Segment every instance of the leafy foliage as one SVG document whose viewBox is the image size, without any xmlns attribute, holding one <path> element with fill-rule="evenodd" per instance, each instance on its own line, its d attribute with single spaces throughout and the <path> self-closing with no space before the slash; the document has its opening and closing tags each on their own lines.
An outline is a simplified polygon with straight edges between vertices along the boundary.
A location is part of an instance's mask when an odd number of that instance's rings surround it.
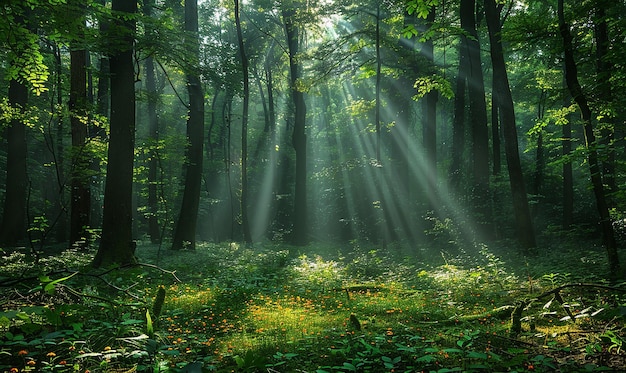
<svg viewBox="0 0 626 373">
<path fill-rule="evenodd" d="M 563 261 L 563 256 L 546 254 L 530 271 L 522 258 L 504 261 L 498 250 L 483 245 L 474 253 L 427 262 L 406 259 L 369 247 L 353 246 L 349 251 L 319 246 L 304 248 L 272 245 L 251 250 L 235 244 L 203 244 L 196 252 L 158 253 L 157 247 L 140 245 L 137 252 L 142 259 L 177 269 L 177 278 L 148 266 L 93 274 L 71 255 L 64 257 L 67 267 L 84 268 L 72 274 L 37 278 L 29 288 L 21 285 L 16 291 L 25 296 L 18 302 L 8 296 L 0 314 L 2 370 L 63 372 L 91 370 L 132 369 L 140 372 L 231 371 L 259 372 L 268 370 L 289 371 L 296 369 L 319 372 L 400 371 L 468 372 L 473 371 L 597 371 L 624 367 L 622 293 L 570 287 L 560 293 L 564 302 L 532 302 L 523 310 L 522 333 L 517 339 L 508 337 L 511 307 L 520 298 L 527 299 L 564 284 L 586 279 L 588 270 Z M 158 312 L 159 299 L 164 299 L 162 310 Z M 583 339 L 567 338 L 575 333 Z"/>
</svg>

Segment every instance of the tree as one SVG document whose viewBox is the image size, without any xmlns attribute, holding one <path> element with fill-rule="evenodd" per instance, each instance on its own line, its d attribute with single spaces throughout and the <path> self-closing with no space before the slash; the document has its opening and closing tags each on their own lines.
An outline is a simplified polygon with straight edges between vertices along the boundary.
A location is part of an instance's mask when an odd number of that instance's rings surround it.
<svg viewBox="0 0 626 373">
<path fill-rule="evenodd" d="M 132 195 L 135 125 L 135 100 L 133 50 L 135 27 L 134 15 L 137 11 L 137 0 L 112 0 L 112 9 L 116 16 L 111 23 L 108 37 L 116 41 L 110 60 L 110 71 L 111 75 L 110 88 L 110 101 L 111 109 L 107 172 L 104 195 L 104 208 L 101 243 L 92 264 L 97 267 L 113 264 L 127 265 L 135 263 L 134 246 L 132 239 Z"/>
<path fill-rule="evenodd" d="M 241 67 L 243 74 L 243 95 L 241 147 L 242 147 L 241 174 L 241 206 L 242 228 L 245 242 L 251 243 L 252 241 L 248 215 L 248 172 L 247 168 L 248 154 L 248 147 L 247 143 L 248 139 L 248 126 L 249 98 L 250 94 L 249 83 L 249 66 L 248 59 L 246 54 L 241 24 L 240 13 L 240 4 L 239 0 L 234 0 L 234 10 L 239 50 L 241 61 Z"/>
<path fill-rule="evenodd" d="M 618 191 L 616 180 L 616 163 L 615 140 L 615 128 L 618 121 L 615 116 L 611 107 L 613 100 L 613 90 L 612 86 L 613 76 L 612 71 L 615 67 L 610 58 L 611 41 L 610 42 L 607 10 L 610 8 L 609 4 L 613 2 L 602 0 L 595 4 L 596 19 L 594 20 L 595 28 L 596 62 L 598 92 L 601 106 L 603 104 L 603 111 L 607 113 L 600 124 L 602 138 L 601 142 L 605 152 L 604 159 L 601 164 L 602 168 L 603 181 L 609 193 L 608 204 L 612 206 L 611 197 Z"/>
<path fill-rule="evenodd" d="M 28 92 L 27 81 L 24 76 L 28 72 L 21 63 L 28 60 L 33 49 L 33 35 L 26 23 L 27 15 L 23 14 L 20 6 L 9 10 L 13 11 L 13 19 L 15 23 L 14 38 L 11 48 L 10 61 L 10 69 L 13 70 L 11 79 L 9 84 L 8 101 L 14 112 L 10 119 L 6 133 L 7 142 L 6 177 L 5 195 L 2 220 L 0 226 L 0 244 L 14 246 L 25 239 L 27 227 L 27 195 L 29 188 L 27 169 L 27 162 L 28 158 L 26 136 L 26 113 L 28 98 Z"/>
<path fill-rule="evenodd" d="M 493 72 L 494 90 L 493 94 L 497 96 L 498 105 L 505 143 L 505 151 L 512 195 L 517 237 L 521 245 L 526 249 L 530 249 L 536 246 L 534 230 L 531 218 L 519 153 L 515 114 L 502 46 L 500 16 L 501 6 L 497 6 L 495 0 L 484 0 L 486 20 L 489 32 L 490 47 Z"/>
<path fill-rule="evenodd" d="M 440 95 L 436 89 L 432 89 L 426 95 L 423 104 L 423 142 L 426 161 L 426 172 L 430 183 L 428 193 L 430 197 L 431 209 L 434 209 L 437 204 L 435 201 L 435 196 L 437 192 L 437 121 L 437 103 Z M 434 43 L 431 37 L 422 46 L 421 52 L 431 66 L 434 66 Z M 435 19 L 436 11 L 436 7 L 432 6 L 425 20 L 428 28 L 432 27 Z"/>
<path fill-rule="evenodd" d="M 204 133 L 204 94 L 198 69 L 199 53 L 198 18 L 197 0 L 185 0 L 185 28 L 190 60 L 186 64 L 186 75 L 189 100 L 187 124 L 187 138 L 188 142 L 185 167 L 185 186 L 181 208 L 176 227 L 172 244 L 172 250 L 179 250 L 185 248 L 194 250 L 196 242 L 196 229 L 199 206 L 202 176 Z"/>
<path fill-rule="evenodd" d="M 468 81 L 469 118 L 471 131 L 472 145 L 472 206 L 475 210 L 477 222 L 482 226 L 482 234 L 487 234 L 491 225 L 492 215 L 490 200 L 489 169 L 489 141 L 484 80 L 482 69 L 481 52 L 479 38 L 476 26 L 478 8 L 475 0 L 462 0 L 460 5 L 461 27 L 467 35 L 463 43 L 465 47 L 469 65 L 466 72 Z"/>
<path fill-rule="evenodd" d="M 70 243 L 73 244 L 86 239 L 86 229 L 90 223 L 91 200 L 90 185 L 90 173 L 91 159 L 87 144 L 88 127 L 87 114 L 87 51 L 82 43 L 84 38 L 84 9 L 77 4 L 71 4 L 76 21 L 77 32 L 76 39 L 72 44 L 70 52 L 70 98 L 68 103 L 70 115 L 72 146 L 72 166 L 70 194 L 71 207 L 70 224 Z"/>
<path fill-rule="evenodd" d="M 565 79 L 571 95 L 580 110 L 584 129 L 585 143 L 587 150 L 587 159 L 589 166 L 590 176 L 595 198 L 597 208 L 600 218 L 600 225 L 603 237 L 603 243 L 607 251 L 610 272 L 613 277 L 620 275 L 620 265 L 617 250 L 617 245 L 608 206 L 605 195 L 601 169 L 596 148 L 597 144 L 592 123 L 592 112 L 587 99 L 586 95 L 583 91 L 578 79 L 578 75 L 571 33 L 569 24 L 566 22 L 564 12 L 564 0 L 558 0 L 557 11 L 558 15 L 559 29 L 563 43 L 565 70 Z"/>
<path fill-rule="evenodd" d="M 0 244 L 14 246 L 26 238 L 26 202 L 29 185 L 26 165 L 27 160 L 26 126 L 24 118 L 28 95 L 27 85 L 15 79 L 11 79 L 9 89 L 9 102 L 12 107 L 18 110 L 18 114 L 12 118 L 6 132 L 8 147 L 6 165 L 6 187 L 2 221 L 0 228 Z"/>
<path fill-rule="evenodd" d="M 281 10 L 284 23 L 289 55 L 290 87 L 294 113 L 294 126 L 292 136 L 292 145 L 296 154 L 296 166 L 293 229 L 292 242 L 297 245 L 305 245 L 308 241 L 306 184 L 307 176 L 306 166 L 307 164 L 306 109 L 304 94 L 300 86 L 301 72 L 301 66 L 297 59 L 299 51 L 300 35 L 300 29 L 297 18 L 298 2 L 284 2 Z"/>
<path fill-rule="evenodd" d="M 150 51 L 150 53 L 146 58 L 144 63 L 147 97 L 147 109 L 149 140 L 151 144 L 148 163 L 148 221 L 148 234 L 152 243 L 161 243 L 161 232 L 159 224 L 158 181 L 159 137 L 158 133 L 159 127 L 157 108 L 158 101 L 153 51 Z M 148 17 L 152 17 L 152 9 L 155 5 L 153 0 L 145 0 L 143 7 L 144 16 Z M 148 38 L 155 38 L 156 36 L 153 28 L 148 28 L 146 31 Z"/>
</svg>

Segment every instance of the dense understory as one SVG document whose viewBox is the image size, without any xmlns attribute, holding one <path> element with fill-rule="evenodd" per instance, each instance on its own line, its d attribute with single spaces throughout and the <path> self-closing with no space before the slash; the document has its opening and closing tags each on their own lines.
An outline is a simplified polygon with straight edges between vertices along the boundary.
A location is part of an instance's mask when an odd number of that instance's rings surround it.
<svg viewBox="0 0 626 373">
<path fill-rule="evenodd" d="M 136 249 L 141 266 L 121 269 L 95 270 L 88 267 L 94 252 L 71 251 L 40 258 L 34 267 L 29 253 L 5 251 L 2 263 L 2 298 L 0 318 L 0 371 L 99 372 L 398 372 L 448 372 L 545 371 L 572 372 L 626 369 L 624 345 L 624 286 L 604 282 L 607 267 L 601 247 L 583 246 L 578 239 L 575 246 L 566 244 L 539 252 L 536 257 L 522 257 L 507 241 L 494 245 L 445 246 L 435 250 L 397 245 L 384 248 L 354 242 L 337 246 L 316 244 L 301 249 L 277 244 L 256 245 L 251 249 L 235 243 L 199 244 L 196 251 L 171 251 L 140 243 Z M 162 306 L 158 300 L 159 287 L 165 296 Z"/>
</svg>

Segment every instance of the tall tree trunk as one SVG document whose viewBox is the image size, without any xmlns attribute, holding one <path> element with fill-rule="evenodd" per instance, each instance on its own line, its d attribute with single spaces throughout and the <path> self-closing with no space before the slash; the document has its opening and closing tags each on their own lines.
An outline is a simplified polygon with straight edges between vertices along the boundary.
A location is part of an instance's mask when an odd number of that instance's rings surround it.
<svg viewBox="0 0 626 373">
<path fill-rule="evenodd" d="M 491 130 L 493 162 L 492 173 L 496 177 L 501 174 L 501 144 L 500 129 L 499 110 L 498 106 L 497 97 L 492 94 L 491 105 Z M 491 92 L 496 92 L 493 88 Z"/>
<path fill-rule="evenodd" d="M 299 52 L 300 34 L 300 29 L 295 20 L 296 12 L 296 5 L 283 5 L 282 14 L 285 27 L 289 55 L 290 77 L 290 87 L 292 99 L 294 107 L 294 126 L 292 136 L 292 145 L 296 153 L 295 188 L 293 226 L 293 235 L 292 240 L 294 244 L 302 246 L 308 244 L 307 207 L 307 186 L 306 188 L 307 174 L 306 168 L 307 162 L 306 112 L 306 106 L 304 98 L 304 94 L 298 86 L 301 75 L 301 67 L 296 59 Z"/>
<path fill-rule="evenodd" d="M 273 73 L 272 71 L 274 59 L 274 50 L 277 45 L 273 41 L 268 51 L 264 67 L 266 77 L 267 85 L 268 112 L 269 126 L 270 133 L 272 133 L 272 139 L 275 135 L 276 123 L 275 103 L 274 94 L 274 90 Z"/>
<path fill-rule="evenodd" d="M 609 33 L 606 10 L 609 6 L 608 1 L 600 1 L 596 6 L 596 19 L 595 29 L 596 51 L 597 80 L 599 97 L 602 105 L 609 105 L 613 102 L 612 71 L 614 67 L 612 63 L 608 61 L 610 44 Z M 614 204 L 612 202 L 612 197 L 618 190 L 616 180 L 616 155 L 614 143 L 615 137 L 615 128 L 618 122 L 612 113 L 605 117 L 604 122 L 601 126 L 601 143 L 606 152 L 603 154 L 602 169 L 602 173 L 603 181 L 607 188 L 608 193 L 607 200 L 609 207 Z"/>
<path fill-rule="evenodd" d="M 477 8 L 475 0 L 461 0 L 461 25 L 463 29 L 469 36 L 466 43 L 469 62 L 468 81 L 468 95 L 472 144 L 472 174 L 473 178 L 471 196 L 478 232 L 482 236 L 491 236 L 492 226 L 492 215 L 489 179 L 489 141 L 487 111 L 485 99 L 485 91 L 480 52 L 480 44 L 476 27 L 476 18 Z"/>
<path fill-rule="evenodd" d="M 571 119 L 562 125 L 562 154 L 566 160 L 563 164 L 562 168 L 563 180 L 563 216 L 562 225 L 564 229 L 569 229 L 573 222 L 574 200 L 573 172 L 571 160 L 569 161 L 572 151 L 572 128 Z M 564 95 L 563 103 L 563 107 L 569 107 L 571 104 L 571 100 L 568 95 Z M 565 65 L 563 65 L 563 84 L 567 89 L 567 82 L 565 82 Z"/>
<path fill-rule="evenodd" d="M 53 150 L 55 154 L 55 162 L 57 194 L 54 211 L 55 216 L 57 216 L 56 233 L 56 238 L 58 242 L 67 242 L 67 211 L 65 197 L 66 182 L 65 179 L 65 151 L 64 140 L 65 129 L 63 111 L 59 110 L 56 122 L 56 136 L 54 140 L 55 146 Z M 63 68 L 62 63 L 61 50 L 56 43 L 53 48 L 55 59 L 55 75 L 56 81 L 55 92 L 57 98 L 53 99 L 60 108 L 63 104 L 63 98 L 64 94 L 63 87 Z M 54 104 L 52 104 L 51 111 L 54 111 Z"/>
<path fill-rule="evenodd" d="M 148 166 L 148 234 L 152 243 L 161 243 L 161 231 L 159 223 L 158 180 L 159 160 L 159 145 L 157 105 L 159 100 L 158 96 L 155 72 L 154 59 L 152 55 L 146 57 L 144 64 L 146 84 L 147 102 L 148 132 L 148 140 L 151 145 Z M 151 17 L 154 4 L 154 0 L 144 0 L 143 10 L 146 17 Z M 146 30 L 151 37 L 155 37 L 153 30 Z"/>
<path fill-rule="evenodd" d="M 0 227 L 0 245 L 14 246 L 24 241 L 26 237 L 27 221 L 26 207 L 27 192 L 29 188 L 27 169 L 27 159 L 26 126 L 22 119 L 13 118 L 6 130 L 6 136 L 8 144 L 6 166 L 6 177 L 5 196 L 2 220 Z M 28 96 L 28 90 L 25 84 L 12 79 L 9 84 L 9 102 L 12 107 L 18 108 L 20 112 L 25 112 Z"/>
<path fill-rule="evenodd" d="M 248 178 L 247 171 L 248 151 L 247 147 L 249 100 L 249 71 L 247 55 L 246 56 L 240 17 L 240 0 L 234 0 L 236 28 L 243 75 L 243 96 L 241 145 L 242 147 L 241 173 L 241 210 L 242 226 L 244 241 L 248 243 L 252 242 L 251 234 L 248 215 Z"/>
<path fill-rule="evenodd" d="M 82 48 L 70 50 L 70 98 L 68 103 L 70 115 L 72 146 L 72 167 L 70 197 L 71 202 L 70 235 L 70 243 L 74 244 L 79 241 L 83 241 L 88 238 L 86 229 L 90 224 L 91 197 L 90 184 L 90 175 L 91 157 L 87 146 L 88 124 L 85 119 L 87 115 L 87 51 Z"/>
<path fill-rule="evenodd" d="M 98 79 L 96 97 L 96 110 L 99 115 L 105 118 L 110 118 L 110 75 L 109 56 L 105 54 L 101 54 L 99 61 L 99 69 L 97 75 Z M 96 227 L 102 226 L 102 207 L 103 201 L 101 200 L 103 179 L 99 162 L 93 161 L 92 168 L 96 177 L 96 182 L 92 182 L 92 196 L 93 198 L 91 216 L 91 226 Z M 109 31 L 109 25 L 104 16 L 98 21 L 99 35 L 106 35 Z M 105 139 L 106 135 L 103 127 L 97 127 L 89 134 L 93 138 Z M 98 0 L 99 4 L 105 7 L 107 0 Z"/>
<path fill-rule="evenodd" d="M 596 141 L 594 131 L 592 124 L 592 115 L 587 98 L 582 89 L 578 80 L 577 71 L 577 66 L 575 60 L 572 39 L 569 24 L 565 21 L 563 0 L 558 0 L 558 9 L 559 29 L 563 41 L 566 82 L 571 95 L 579 108 L 580 109 L 584 127 L 585 142 L 587 149 L 587 158 L 589 166 L 591 181 L 600 218 L 600 225 L 603 236 L 603 243 L 607 251 L 609 267 L 611 276 L 616 277 L 620 275 L 620 266 L 615 237 L 613 227 L 609 213 L 609 209 L 606 201 L 600 165 L 596 148 Z"/>
<path fill-rule="evenodd" d="M 434 209 L 437 205 L 436 197 L 437 185 L 437 104 L 439 96 L 437 90 L 431 90 L 425 97 L 423 104 L 423 141 L 429 185 L 428 193 L 430 202 L 430 209 Z M 428 62 L 432 69 L 434 66 L 434 44 L 432 38 L 424 42 L 421 52 Z M 432 27 L 435 19 L 436 9 L 433 5 L 430 10 L 426 19 L 426 28 Z"/>
<path fill-rule="evenodd" d="M 188 142 L 187 153 L 187 160 L 185 164 L 185 185 L 181 209 L 175 231 L 172 249 L 177 250 L 184 248 L 194 250 L 196 245 L 196 230 L 202 179 L 204 132 L 204 95 L 198 71 L 187 71 L 187 84 L 189 99 L 189 110 L 187 122 L 187 138 Z M 198 64 L 199 56 L 198 17 L 197 0 L 186 0 L 185 5 L 185 29 L 190 39 L 192 62 L 188 64 L 188 69 Z"/>
<path fill-rule="evenodd" d="M 543 191 L 543 187 L 546 162 L 545 161 L 544 136 L 543 128 L 540 128 L 537 134 L 536 143 L 535 168 L 532 189 L 532 194 L 535 195 L 535 198 L 539 198 Z M 537 107 L 537 115 L 536 119 L 538 123 L 542 121 L 544 117 L 547 95 L 546 91 L 542 89 Z M 539 203 L 535 203 L 532 209 L 532 215 L 536 217 L 539 213 L 540 205 Z"/>
<path fill-rule="evenodd" d="M 491 56 L 493 71 L 494 90 L 493 94 L 497 95 L 498 105 L 500 112 L 500 116 L 505 142 L 505 151 L 509 175 L 509 181 L 511 186 L 518 241 L 526 250 L 536 247 L 535 235 L 530 213 L 519 154 L 515 115 L 513 102 L 504 57 L 501 39 L 500 10 L 496 5 L 495 0 L 484 0 L 485 14 L 489 32 Z"/>
<path fill-rule="evenodd" d="M 112 0 L 112 10 L 121 15 L 114 21 L 116 28 L 121 28 L 126 31 L 122 35 L 118 34 L 114 37 L 119 38 L 116 49 L 110 59 L 111 84 L 110 91 L 111 95 L 110 99 L 111 109 L 107 172 L 105 186 L 102 234 L 99 249 L 94 259 L 93 266 L 98 267 L 113 264 L 127 265 L 135 263 L 136 259 L 134 255 L 135 244 L 132 240 L 132 218 L 133 214 L 132 203 L 133 168 L 135 133 L 135 100 L 133 50 L 135 30 L 135 23 L 133 15 L 137 12 L 137 0 Z"/>
<path fill-rule="evenodd" d="M 450 184 L 455 192 L 459 192 L 461 177 L 463 156 L 465 149 L 465 117 L 466 93 L 468 70 L 469 64 L 468 57 L 467 36 L 462 34 L 459 46 L 459 65 L 457 75 L 455 79 L 455 90 L 453 115 L 452 144 L 452 148 L 451 163 L 449 173 Z"/>
</svg>

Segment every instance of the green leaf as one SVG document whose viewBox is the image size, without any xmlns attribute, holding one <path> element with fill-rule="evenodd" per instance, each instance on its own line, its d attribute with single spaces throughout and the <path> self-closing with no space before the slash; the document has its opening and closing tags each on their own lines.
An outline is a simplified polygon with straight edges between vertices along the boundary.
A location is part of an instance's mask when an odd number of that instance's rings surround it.
<svg viewBox="0 0 626 373">
<path fill-rule="evenodd" d="M 70 275 L 47 283 L 44 288 L 44 291 L 51 295 L 53 295 L 55 291 L 55 285 L 72 277 L 79 273 L 75 272 Z"/>
<path fill-rule="evenodd" d="M 147 334 L 151 336 L 154 334 L 154 331 L 152 319 L 150 314 L 149 310 L 146 310 L 146 326 Z"/>
</svg>

